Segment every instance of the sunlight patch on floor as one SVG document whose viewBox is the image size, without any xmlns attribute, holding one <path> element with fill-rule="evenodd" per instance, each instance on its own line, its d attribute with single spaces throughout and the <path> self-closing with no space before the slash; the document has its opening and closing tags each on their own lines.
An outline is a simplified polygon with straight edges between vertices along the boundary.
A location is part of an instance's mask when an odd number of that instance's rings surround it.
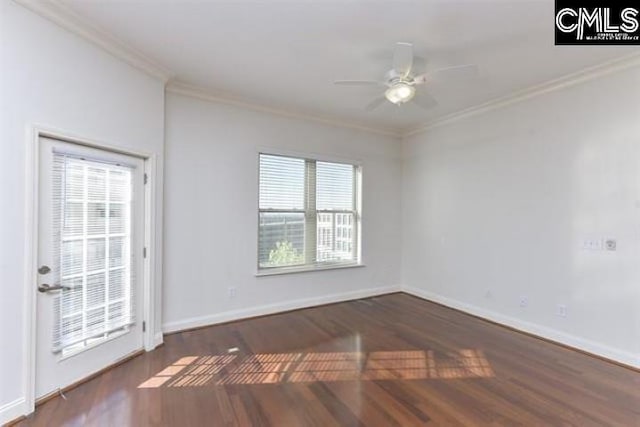
<svg viewBox="0 0 640 427">
<path fill-rule="evenodd" d="M 183 357 L 141 384 L 137 388 L 188 387 L 214 385 L 296 383 L 345 381 L 404 380 L 490 378 L 494 373 L 482 350 L 465 349 L 445 354 L 437 354 L 432 350 L 419 350 L 364 352 L 330 352 L 253 354 L 242 357 L 236 354 Z"/>
</svg>

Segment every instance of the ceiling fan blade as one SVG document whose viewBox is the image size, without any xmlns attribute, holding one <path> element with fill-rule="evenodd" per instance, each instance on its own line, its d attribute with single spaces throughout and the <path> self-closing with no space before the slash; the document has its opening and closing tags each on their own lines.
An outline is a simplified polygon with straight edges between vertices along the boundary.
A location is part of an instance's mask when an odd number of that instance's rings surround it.
<svg viewBox="0 0 640 427">
<path fill-rule="evenodd" d="M 339 80 L 334 82 L 335 85 L 356 86 L 377 86 L 384 85 L 384 83 L 376 81 L 358 80 Z"/>
<path fill-rule="evenodd" d="M 372 111 L 377 108 L 383 103 L 387 100 L 386 99 L 385 97 L 380 97 L 375 99 L 365 107 L 365 110 L 368 111 Z"/>
<path fill-rule="evenodd" d="M 415 104 L 422 108 L 426 110 L 434 108 L 438 106 L 437 100 L 427 93 L 421 92 L 423 93 L 417 93 L 412 100 Z"/>
<path fill-rule="evenodd" d="M 465 65 L 461 65 L 442 68 L 415 77 L 414 80 L 417 84 L 422 84 L 428 81 L 458 81 L 477 77 L 478 73 L 478 66 L 474 64 L 467 64 Z"/>
<path fill-rule="evenodd" d="M 395 47 L 393 59 L 393 68 L 400 76 L 405 77 L 409 75 L 411 71 L 413 64 L 413 46 L 411 43 L 403 42 L 398 42 Z"/>
</svg>

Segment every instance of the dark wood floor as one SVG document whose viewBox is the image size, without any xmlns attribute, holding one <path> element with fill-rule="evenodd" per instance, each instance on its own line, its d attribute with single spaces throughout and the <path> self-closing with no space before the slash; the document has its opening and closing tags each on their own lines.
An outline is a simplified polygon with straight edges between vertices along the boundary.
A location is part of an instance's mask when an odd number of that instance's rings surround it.
<svg viewBox="0 0 640 427">
<path fill-rule="evenodd" d="M 57 426 L 61 425 L 138 426 L 152 425 L 183 426 L 436 426 L 640 426 L 640 373 L 527 336 L 404 294 L 393 294 L 216 326 L 167 336 L 163 348 L 140 356 L 68 392 L 66 401 L 58 397 L 40 406 L 34 415 L 19 425 Z"/>
</svg>

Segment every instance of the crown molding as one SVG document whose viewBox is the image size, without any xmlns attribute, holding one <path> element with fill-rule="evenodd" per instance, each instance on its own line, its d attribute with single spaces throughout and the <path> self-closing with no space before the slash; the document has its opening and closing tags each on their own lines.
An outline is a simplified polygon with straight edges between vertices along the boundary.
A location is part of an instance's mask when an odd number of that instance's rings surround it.
<svg viewBox="0 0 640 427">
<path fill-rule="evenodd" d="M 283 108 L 258 104 L 251 101 L 211 92 L 207 89 L 172 79 L 174 74 L 168 69 L 160 65 L 143 53 L 129 46 L 109 33 L 90 23 L 59 0 L 12 0 L 16 3 L 92 43 L 119 59 L 155 78 L 165 83 L 167 91 L 212 102 L 225 104 L 286 117 L 300 119 L 397 138 L 407 138 L 434 128 L 521 102 L 534 97 L 573 86 L 612 73 L 640 65 L 640 54 L 634 53 L 563 76 L 483 103 L 430 120 L 417 127 L 405 131 L 389 128 L 372 127 L 335 118 L 302 113 Z"/>
<path fill-rule="evenodd" d="M 280 108 L 254 103 L 250 101 L 214 93 L 208 89 L 186 83 L 176 80 L 171 80 L 166 86 L 166 91 L 169 92 L 211 102 L 229 105 L 279 116 L 316 122 L 331 126 L 356 130 L 390 137 L 401 138 L 401 133 L 395 129 L 378 128 L 357 124 L 334 118 L 296 112 L 288 109 Z"/>
<path fill-rule="evenodd" d="M 127 45 L 107 32 L 89 23 L 87 19 L 82 17 L 58 0 L 13 0 L 18 4 L 69 31 L 94 44 L 119 59 L 155 78 L 165 83 L 171 78 L 173 72 L 158 64 L 144 54 Z"/>
<path fill-rule="evenodd" d="M 582 69 L 582 70 L 521 90 L 512 93 L 469 108 L 458 111 L 427 122 L 421 126 L 403 133 L 400 137 L 405 138 L 419 134 L 433 128 L 448 124 L 467 118 L 505 107 L 545 94 L 573 86 L 616 72 L 640 65 L 640 54 L 634 53 L 620 58 Z"/>
</svg>

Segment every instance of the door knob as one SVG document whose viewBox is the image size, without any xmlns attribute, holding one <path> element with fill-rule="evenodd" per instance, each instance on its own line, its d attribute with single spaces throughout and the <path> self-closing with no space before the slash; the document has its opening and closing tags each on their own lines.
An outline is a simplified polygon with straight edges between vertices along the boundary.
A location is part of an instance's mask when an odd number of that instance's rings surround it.
<svg viewBox="0 0 640 427">
<path fill-rule="evenodd" d="M 43 265 L 38 269 L 38 273 L 44 275 L 44 274 L 48 274 L 51 270 L 49 266 L 45 265 Z"/>
<path fill-rule="evenodd" d="M 61 285 L 55 285 L 43 284 L 38 286 L 38 291 L 42 293 L 59 290 L 67 290 L 71 289 L 70 287 Z"/>
</svg>

